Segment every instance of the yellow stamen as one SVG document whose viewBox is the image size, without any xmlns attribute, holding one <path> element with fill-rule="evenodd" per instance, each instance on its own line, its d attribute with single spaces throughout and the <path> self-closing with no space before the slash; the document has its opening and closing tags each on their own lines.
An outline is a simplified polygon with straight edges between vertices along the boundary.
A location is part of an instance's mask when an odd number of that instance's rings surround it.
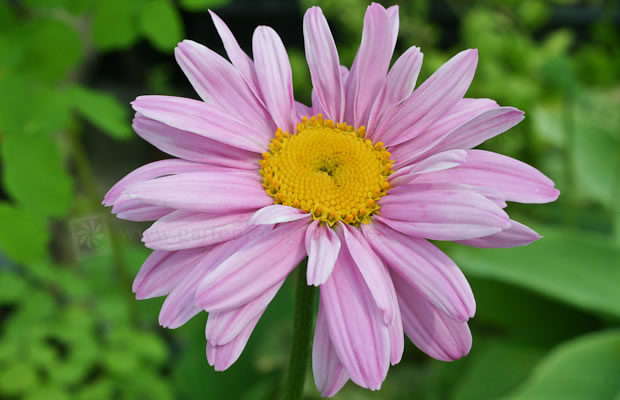
<svg viewBox="0 0 620 400">
<path fill-rule="evenodd" d="M 266 193 L 273 198 L 276 204 L 284 204 L 311 212 L 314 219 L 323 221 L 333 226 L 338 220 L 349 224 L 369 223 L 371 216 L 379 210 L 378 200 L 391 188 L 387 179 L 393 172 L 391 156 L 381 142 L 374 144 L 366 136 L 365 127 L 354 128 L 344 123 L 335 123 L 319 114 L 309 119 L 305 116 L 297 126 L 296 135 L 278 129 L 260 163 L 260 171 Z"/>
</svg>

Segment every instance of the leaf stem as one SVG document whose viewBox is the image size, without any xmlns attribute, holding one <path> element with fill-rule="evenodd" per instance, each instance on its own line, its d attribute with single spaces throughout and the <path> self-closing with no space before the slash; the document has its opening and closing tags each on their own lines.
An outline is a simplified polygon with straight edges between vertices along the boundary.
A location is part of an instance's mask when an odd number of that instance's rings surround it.
<svg viewBox="0 0 620 400">
<path fill-rule="evenodd" d="M 314 303 L 316 288 L 307 284 L 306 280 L 307 258 L 297 267 L 296 279 L 295 312 L 293 326 L 293 337 L 288 369 L 285 382 L 284 391 L 284 400 L 297 400 L 302 399 L 304 383 L 311 350 L 311 343 L 314 321 Z"/>
</svg>

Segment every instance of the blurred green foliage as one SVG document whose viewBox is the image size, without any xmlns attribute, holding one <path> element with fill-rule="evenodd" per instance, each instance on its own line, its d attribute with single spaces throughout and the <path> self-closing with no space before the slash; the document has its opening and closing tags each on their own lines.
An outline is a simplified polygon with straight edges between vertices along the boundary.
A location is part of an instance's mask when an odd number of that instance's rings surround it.
<svg viewBox="0 0 620 400">
<path fill-rule="evenodd" d="M 91 66 L 109 54 L 130 54 L 147 41 L 150 51 L 172 59 L 172 49 L 185 35 L 182 13 L 201 13 L 205 25 L 209 23 L 205 10 L 226 5 L 227 0 L 0 0 L 0 398 L 36 400 L 77 399 L 272 399 L 277 392 L 288 351 L 292 305 L 290 284 L 286 284 L 259 324 L 240 360 L 226 373 L 215 373 L 206 363 L 204 352 L 204 314 L 171 334 L 155 325 L 160 299 L 136 302 L 131 295 L 131 279 L 149 252 L 140 247 L 138 228 L 113 222 L 99 204 L 106 186 L 121 175 L 101 176 L 111 164 L 94 165 L 95 154 L 86 150 L 85 143 L 106 137 L 117 146 L 134 146 L 138 141 L 130 128 L 130 111 L 113 88 L 104 90 Z M 438 7 L 427 1 L 399 1 L 401 24 L 397 54 L 416 44 L 426 55 L 421 80 L 463 47 L 480 49 L 479 68 L 468 97 L 489 97 L 524 110 L 527 118 L 517 127 L 482 146 L 532 163 L 555 180 L 563 195 L 551 205 L 510 205 L 511 215 L 534 226 L 545 238 L 527 248 L 488 250 L 441 244 L 466 272 L 478 301 L 478 314 L 472 323 L 474 346 L 470 357 L 449 364 L 429 359 L 409 344 L 401 364 L 392 368 L 382 390 L 372 393 L 347 384 L 338 399 L 567 400 L 620 399 L 620 201 L 620 41 L 617 6 L 599 1 L 489 1 L 447 2 Z M 343 65 L 350 65 L 358 45 L 366 3 L 359 0 L 301 0 L 300 9 L 320 4 L 331 23 Z M 297 98 L 309 101 L 310 82 L 302 48 L 289 48 Z M 171 83 L 167 66 L 155 65 L 144 72 L 148 86 L 156 91 L 179 95 L 184 91 Z M 595 15 L 593 24 L 567 26 L 561 15 L 577 15 L 582 11 Z M 319 398 L 309 375 L 306 397 Z"/>
</svg>

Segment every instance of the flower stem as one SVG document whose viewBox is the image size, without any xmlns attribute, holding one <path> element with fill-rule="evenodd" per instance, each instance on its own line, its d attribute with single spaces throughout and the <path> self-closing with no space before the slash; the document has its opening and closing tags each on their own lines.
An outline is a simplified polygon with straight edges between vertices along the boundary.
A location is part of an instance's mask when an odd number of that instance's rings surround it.
<svg viewBox="0 0 620 400">
<path fill-rule="evenodd" d="M 307 258 L 297 267 L 296 280 L 295 310 L 293 328 L 293 337 L 288 369 L 286 376 L 284 391 L 284 400 L 297 400 L 302 399 L 304 383 L 311 350 L 311 343 L 314 321 L 314 303 L 316 288 L 307 284 L 306 279 L 306 274 Z"/>
</svg>

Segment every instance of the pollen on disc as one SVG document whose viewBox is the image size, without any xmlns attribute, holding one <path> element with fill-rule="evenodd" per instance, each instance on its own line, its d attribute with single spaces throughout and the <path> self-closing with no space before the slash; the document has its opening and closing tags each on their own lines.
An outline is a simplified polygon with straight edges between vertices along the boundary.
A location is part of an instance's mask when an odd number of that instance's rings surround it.
<svg viewBox="0 0 620 400">
<path fill-rule="evenodd" d="M 356 130 L 344 123 L 337 124 L 330 120 L 325 120 L 320 114 L 315 117 L 305 118 L 299 123 L 295 134 L 277 130 L 269 146 L 269 151 L 263 154 L 260 171 L 266 193 L 273 198 L 275 203 L 294 207 L 312 213 L 313 218 L 327 223 L 332 227 L 338 220 L 348 224 L 368 223 L 371 215 L 379 210 L 378 200 L 390 189 L 388 177 L 392 172 L 392 162 L 390 155 L 381 142 L 373 144 L 371 140 L 365 138 L 365 128 L 361 127 Z"/>
</svg>

